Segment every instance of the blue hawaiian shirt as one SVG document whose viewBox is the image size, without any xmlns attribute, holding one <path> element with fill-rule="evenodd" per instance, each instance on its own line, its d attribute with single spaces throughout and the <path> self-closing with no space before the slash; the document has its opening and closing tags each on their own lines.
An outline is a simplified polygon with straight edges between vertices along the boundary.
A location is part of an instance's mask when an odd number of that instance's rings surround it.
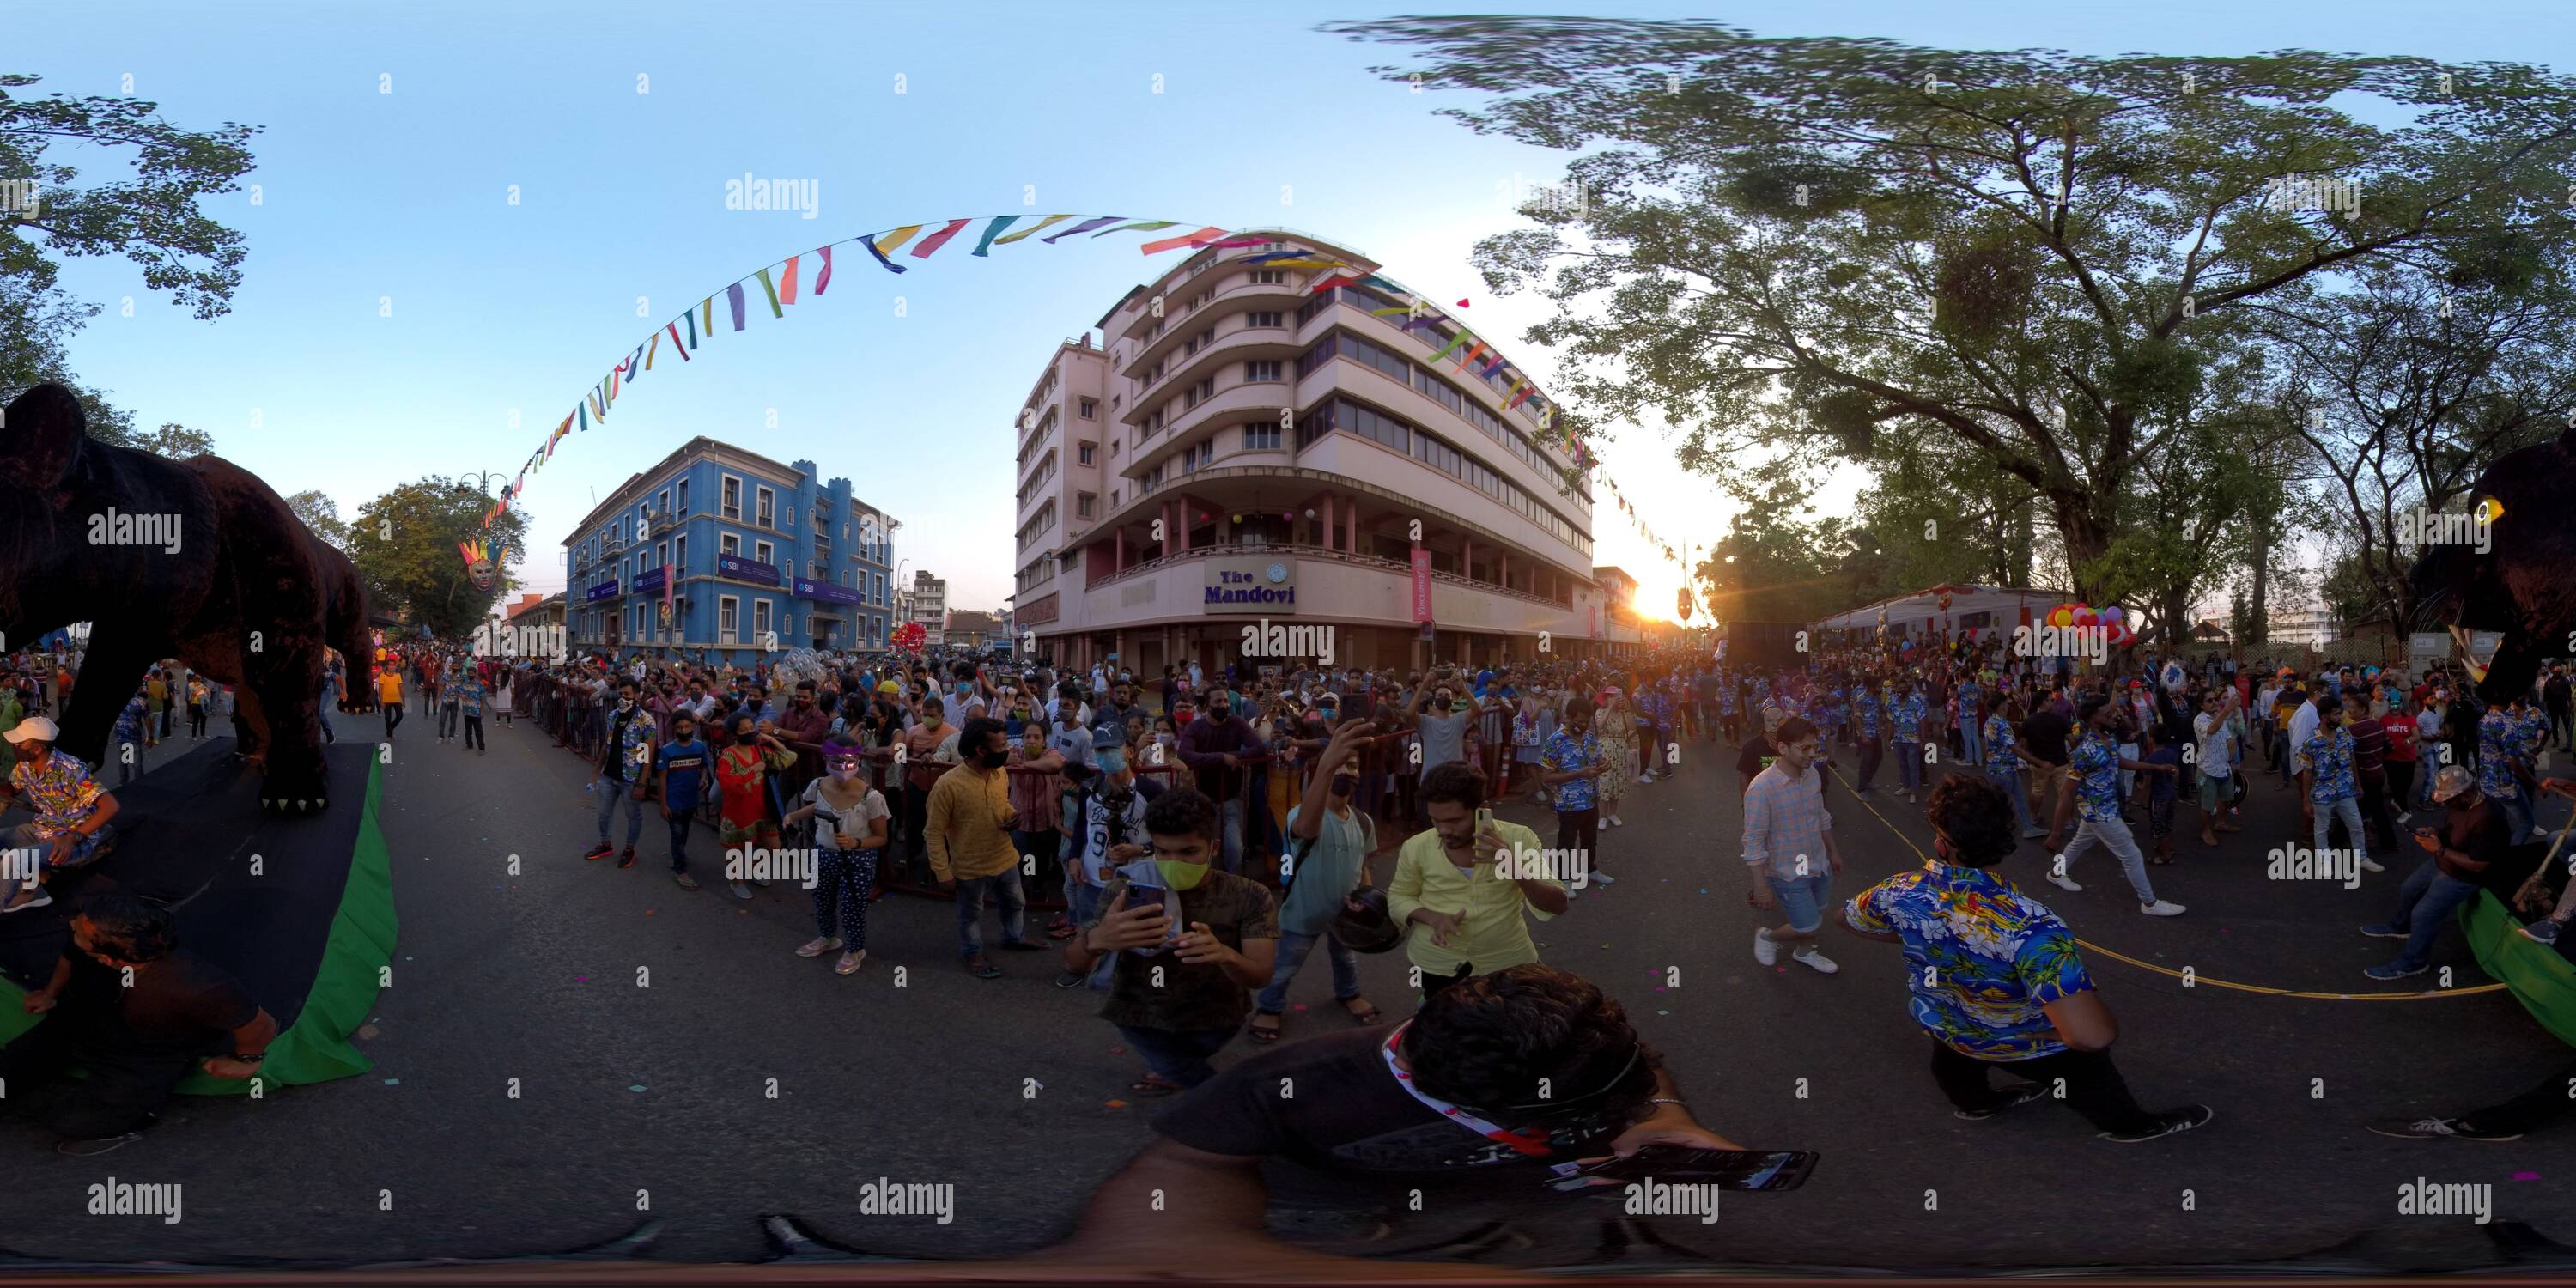
<svg viewBox="0 0 2576 1288">
<path fill-rule="evenodd" d="M 1983 729 L 1985 760 L 1989 769 L 2006 774 L 2017 772 L 2021 765 L 2016 750 L 2016 739 L 2010 723 L 2000 714 L 1988 716 Z"/>
<path fill-rule="evenodd" d="M 1588 729 L 1578 736 L 1570 730 L 1560 728 L 1550 735 L 1543 750 L 1541 763 L 1544 770 L 1553 773 L 1587 769 L 1605 762 L 1597 733 Z M 1595 808 L 1598 802 L 1597 779 L 1575 778 L 1556 785 L 1555 808 L 1561 812 L 1574 812 Z"/>
<path fill-rule="evenodd" d="M 143 725 L 146 714 L 144 701 L 140 696 L 131 699 L 116 720 L 112 735 L 112 741 L 119 746 L 131 745 L 139 749 L 144 739 Z"/>
<path fill-rule="evenodd" d="M 618 738 L 615 753 L 605 765 L 603 777 L 614 781 L 634 783 L 650 768 L 652 750 L 657 741 L 658 727 L 654 718 L 639 708 L 632 713 Z M 609 716 L 613 726 L 618 714 L 612 711 Z"/>
<path fill-rule="evenodd" d="M 1925 717 L 1927 708 L 1926 700 L 1918 693 L 1909 693 L 1892 705 L 1892 718 L 1895 740 L 1903 742 L 1919 741 L 1921 723 Z"/>
<path fill-rule="evenodd" d="M 1879 699 L 1874 693 L 1864 689 L 1860 693 L 1854 705 L 1858 719 L 1861 736 L 1865 739 L 1874 741 L 1878 735 L 1881 706 Z"/>
<path fill-rule="evenodd" d="M 1902 937 L 1912 1018 L 1938 1040 L 1971 1057 L 1992 1061 L 2018 1061 L 2066 1051 L 2044 1009 L 2047 1004 L 2094 989 L 2070 931 L 2050 910 L 2001 881 L 1988 870 L 1933 862 L 1890 878 L 1854 896 L 1845 907 L 1845 919 L 1857 929 Z"/>
<path fill-rule="evenodd" d="M 2354 773 L 2354 745 L 2349 729 L 2337 728 L 2321 729 L 2302 746 L 2301 753 L 2314 774 L 2311 799 L 2314 804 L 2323 805 L 2358 796 Z"/>
<path fill-rule="evenodd" d="M 2499 707 L 2488 710 L 2478 723 L 2478 763 L 2479 789 L 2483 795 L 2501 798 L 2520 798 L 2520 783 L 2512 772 L 2512 759 L 2523 751 L 2525 728 L 2506 709 Z"/>
<path fill-rule="evenodd" d="M 2119 812 L 2117 782 L 2119 767 L 2118 750 L 2110 735 L 2100 730 L 2089 730 L 2070 752 L 2069 767 L 2076 778 L 2078 817 L 2087 822 L 2117 820 Z"/>
</svg>

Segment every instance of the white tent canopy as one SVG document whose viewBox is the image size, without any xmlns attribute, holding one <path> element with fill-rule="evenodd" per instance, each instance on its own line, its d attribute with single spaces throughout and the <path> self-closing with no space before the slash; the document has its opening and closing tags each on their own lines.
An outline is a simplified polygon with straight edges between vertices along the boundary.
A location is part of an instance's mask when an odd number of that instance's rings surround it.
<svg viewBox="0 0 2576 1288">
<path fill-rule="evenodd" d="M 2010 630 L 2020 624 L 2020 610 L 2027 608 L 2035 622 L 2052 608 L 2072 598 L 2065 592 L 2045 589 L 1950 585 L 1897 596 L 1823 619 L 1814 625 L 1834 629 L 1873 629 L 1883 624 L 1894 634 L 1922 635 L 1929 631 L 1978 629 L 1982 639 L 1984 629 Z M 1949 592 L 1949 607 L 1942 608 L 1941 591 Z"/>
</svg>

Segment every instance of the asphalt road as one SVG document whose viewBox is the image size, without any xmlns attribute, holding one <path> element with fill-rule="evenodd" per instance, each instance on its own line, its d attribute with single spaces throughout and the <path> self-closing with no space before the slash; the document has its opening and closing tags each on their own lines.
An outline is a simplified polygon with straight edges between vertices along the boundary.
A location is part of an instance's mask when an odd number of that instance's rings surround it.
<svg viewBox="0 0 2576 1288">
<path fill-rule="evenodd" d="M 1055 991 L 1051 956 L 1000 954 L 1007 978 L 980 982 L 957 968 L 948 906 L 899 894 L 875 906 L 868 967 L 849 979 L 790 951 L 812 933 L 804 892 L 782 885 L 748 903 L 671 884 L 651 819 L 634 870 L 579 860 L 594 831 L 584 765 L 527 726 L 494 730 L 488 756 L 438 744 L 417 715 L 394 743 L 384 802 L 403 932 L 367 1050 L 371 1074 L 252 1101 L 186 1101 L 143 1143 L 94 1160 L 60 1159 L 32 1125 L 0 1125 L 16 1219 L 0 1238 L 18 1256 L 86 1260 L 370 1262 L 565 1254 L 652 1227 L 651 1257 L 717 1262 L 766 1256 L 761 1217 L 786 1213 L 826 1241 L 896 1255 L 968 1257 L 1032 1251 L 1062 1236 L 1098 1181 L 1146 1139 L 1150 1102 L 1112 1107 L 1138 1068 L 1087 994 Z M 2367 1000 L 2283 998 L 2223 986 L 2385 994 L 2358 973 L 2393 947 L 2354 932 L 2384 914 L 2405 863 L 2352 889 L 2266 880 L 2262 855 L 2296 824 L 2291 794 L 2257 783 L 2248 830 L 2214 852 L 2183 836 L 2181 865 L 2155 871 L 2159 893 L 2192 909 L 2171 921 L 2138 916 L 2108 857 L 2079 860 L 2080 895 L 2045 885 L 2035 843 L 2006 870 L 2074 926 L 2122 1033 L 2114 1057 L 2150 1107 L 2202 1100 L 2217 1121 L 2192 1135 L 2130 1147 L 2100 1142 L 2072 1112 L 2043 1102 L 1980 1124 L 1956 1120 L 1929 1077 L 1927 1041 L 1908 1018 L 1897 950 L 1828 933 L 1838 976 L 1751 960 L 1732 755 L 1690 743 L 1678 777 L 1633 789 L 1602 858 L 1621 879 L 1537 930 L 1547 960 L 1597 979 L 1625 1001 L 1709 1125 L 1748 1144 L 1818 1150 L 1824 1160 L 1803 1191 L 1730 1200 L 1722 1221 L 1623 1221 L 1541 1200 L 1509 1209 L 1432 1199 L 1386 1225 L 1282 1222 L 1339 1250 L 1537 1265 L 1608 1259 L 1931 1268 L 2224 1263 L 2328 1253 L 2394 1266 L 2491 1261 L 2490 1232 L 2459 1218 L 2398 1217 L 2395 1187 L 2411 1180 L 2493 1183 L 2496 1219 L 2576 1241 L 2576 1176 L 2552 1166 L 2548 1134 L 2508 1145 L 2392 1141 L 2360 1129 L 2371 1116 L 2460 1111 L 2515 1091 L 2569 1058 L 2504 992 Z M 1850 865 L 1837 893 L 1915 865 L 1929 837 L 1917 807 L 1880 793 L 1865 811 L 1838 787 L 1837 832 Z M 877 1177 L 956 1186 L 955 1221 L 860 1215 L 856 1186 Z M 184 1184 L 184 1218 L 86 1217 L 88 1185 L 107 1179 Z M 1291 1038 L 1343 1026 L 1318 961 L 1292 993 Z M 1366 989 L 1392 1016 L 1410 1010 L 1401 954 L 1362 959 Z M 2485 982 L 2454 934 L 2436 955 L 2458 993 Z M 693 847 L 703 873 L 717 846 L 702 829 Z M 1524 799 L 1504 816 L 1542 822 Z"/>
</svg>

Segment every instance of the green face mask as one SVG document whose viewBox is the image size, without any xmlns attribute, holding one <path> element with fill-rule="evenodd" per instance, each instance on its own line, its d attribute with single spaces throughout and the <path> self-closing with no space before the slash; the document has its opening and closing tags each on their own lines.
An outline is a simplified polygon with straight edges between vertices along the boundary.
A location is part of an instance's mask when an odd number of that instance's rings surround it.
<svg viewBox="0 0 2576 1288">
<path fill-rule="evenodd" d="M 1185 863 L 1157 858 L 1156 865 L 1166 885 L 1175 890 L 1187 891 L 1197 888 L 1203 881 L 1209 870 L 1209 865 Z"/>
</svg>

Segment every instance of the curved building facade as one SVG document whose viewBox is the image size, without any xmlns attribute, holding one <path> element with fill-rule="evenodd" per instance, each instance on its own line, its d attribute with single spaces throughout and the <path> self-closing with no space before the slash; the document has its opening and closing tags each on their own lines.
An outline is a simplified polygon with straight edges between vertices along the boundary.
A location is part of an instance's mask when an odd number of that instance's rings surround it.
<svg viewBox="0 0 2576 1288">
<path fill-rule="evenodd" d="M 1510 379 L 1433 356 L 1456 334 L 1445 321 L 1406 327 L 1400 299 L 1354 283 L 1313 289 L 1327 271 L 1244 263 L 1265 253 L 1299 249 L 1371 272 L 1378 266 L 1352 249 L 1283 230 L 1270 244 L 1202 250 L 1125 296 L 1100 319 L 1101 340 L 1085 335 L 1061 345 L 1025 399 L 1019 425 L 1015 625 L 1060 664 L 1087 666 L 1110 656 L 1146 675 L 1170 664 L 1331 660 L 1335 666 L 1412 667 L 1429 658 L 1487 661 L 1601 653 L 1607 646 L 1609 596 L 1593 583 L 1589 485 L 1560 449 L 1540 444 L 1536 402 L 1509 407 Z"/>
</svg>

